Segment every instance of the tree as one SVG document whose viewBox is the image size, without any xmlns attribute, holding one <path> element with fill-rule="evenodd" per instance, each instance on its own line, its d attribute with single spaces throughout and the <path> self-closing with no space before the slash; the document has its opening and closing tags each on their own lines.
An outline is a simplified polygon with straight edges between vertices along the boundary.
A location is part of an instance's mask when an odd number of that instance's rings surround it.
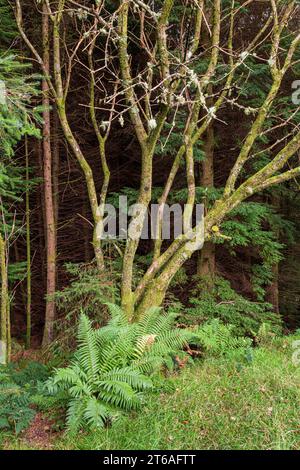
<svg viewBox="0 0 300 470">
<path fill-rule="evenodd" d="M 101 9 L 101 3 L 95 10 L 95 19 L 87 24 L 87 30 L 84 26 L 70 46 L 64 43 L 61 31 L 63 21 L 68 15 L 65 1 L 58 2 L 57 9 L 52 10 L 49 1 L 44 2 L 43 16 L 50 18 L 52 27 L 51 33 L 52 39 L 53 63 L 53 79 L 49 73 L 48 60 L 41 56 L 24 31 L 21 2 L 16 0 L 16 19 L 21 35 L 39 64 L 42 70 L 55 103 L 61 126 L 66 140 L 70 146 L 84 174 L 90 205 L 92 212 L 94 228 L 93 245 L 99 271 L 104 269 L 104 260 L 99 233 L 99 228 L 103 223 L 103 211 L 109 180 L 109 172 L 106 159 L 105 143 L 109 134 L 114 104 L 108 114 L 108 121 L 99 126 L 96 119 L 95 102 L 95 82 L 93 66 L 95 44 L 94 43 L 97 34 L 98 22 L 97 18 Z M 87 36 L 91 39 L 88 46 L 88 52 L 90 99 L 90 110 L 91 118 L 99 144 L 99 152 L 104 179 L 100 199 L 98 200 L 93 174 L 90 166 L 82 150 L 78 140 L 72 131 L 69 123 L 67 105 L 67 99 L 69 94 L 72 77 L 73 69 L 77 59 L 78 52 L 83 46 L 87 47 Z M 85 9 L 77 8 L 71 9 L 79 20 L 84 20 L 86 16 Z M 65 62 L 61 59 L 63 46 L 67 48 L 68 56 Z M 62 74 L 66 67 L 66 75 Z"/>
<path fill-rule="evenodd" d="M 20 225 L 15 212 L 15 203 L 19 201 L 23 193 L 29 189 L 29 181 L 25 182 L 22 170 L 14 161 L 14 148 L 24 135 L 33 135 L 37 138 L 38 134 L 34 124 L 39 118 L 38 110 L 31 107 L 31 99 L 37 92 L 37 80 L 29 71 L 30 66 L 17 60 L 16 56 L 6 54 L 0 50 L 0 82 L 2 86 L 1 90 L 0 119 L 0 250 L 1 294 L 1 340 L 4 344 L 5 352 L 4 361 L 9 361 L 11 344 L 10 335 L 10 309 L 9 286 L 9 256 L 10 248 L 20 230 Z M 6 29 L 6 33 L 2 39 L 8 41 L 16 34 L 13 18 L 9 9 L 7 2 L 1 0 L 0 9 Z"/>
<path fill-rule="evenodd" d="M 49 92 L 49 86 L 45 76 L 42 84 L 43 98 L 43 153 L 44 191 L 45 207 L 46 229 L 47 259 L 47 285 L 46 302 L 45 323 L 43 339 L 43 345 L 46 346 L 50 344 L 53 339 L 53 328 L 55 317 L 55 305 L 54 296 L 56 288 L 56 232 L 54 206 L 52 168 L 53 164 L 52 162 L 51 133 L 51 118 Z M 43 61 L 45 69 L 45 73 L 50 77 L 50 60 L 49 37 L 49 20 L 47 7 L 45 3 L 43 5 L 42 31 L 43 41 Z"/>
<path fill-rule="evenodd" d="M 273 128 L 279 125 L 287 133 L 269 146 L 260 138 L 270 118 L 274 119 L 274 104 L 282 89 L 283 82 L 299 59 L 300 34 L 297 29 L 299 6 L 295 1 L 271 0 L 262 4 L 259 28 L 252 34 L 239 38 L 244 26 L 245 8 L 250 19 L 254 17 L 254 10 L 257 6 L 245 1 L 242 6 L 234 1 L 201 1 L 184 3 L 171 0 L 153 2 L 121 0 L 118 4 L 108 1 L 97 2 L 95 6 L 86 1 L 79 5 L 73 1 L 46 2 L 53 29 L 54 82 L 47 75 L 44 62 L 26 33 L 22 19 L 22 1 L 16 0 L 16 17 L 21 34 L 46 75 L 66 137 L 84 173 L 93 214 L 95 251 L 99 269 L 103 269 L 101 239 L 104 203 L 107 192 L 109 174 L 104 145 L 113 120 L 122 121 L 128 114 L 140 149 L 141 167 L 140 188 L 136 202 L 147 211 L 151 202 L 153 189 L 152 172 L 158 145 L 163 140 L 167 140 L 180 119 L 184 124 L 181 140 L 159 202 L 157 239 L 155 243 L 153 257 L 149 267 L 134 286 L 133 269 L 142 232 L 142 213 L 138 211 L 131 217 L 131 227 L 135 227 L 134 237 L 129 236 L 124 250 L 121 292 L 122 306 L 129 318 L 136 319 L 151 306 L 161 304 L 172 279 L 181 267 L 201 246 L 202 242 L 198 225 L 191 228 L 196 197 L 195 160 L 196 146 L 215 121 L 226 126 L 222 113 L 230 103 L 248 117 L 246 131 L 238 153 L 234 156 L 223 193 L 206 214 L 204 240 L 209 243 L 215 236 L 221 236 L 220 227 L 223 220 L 245 200 L 270 187 L 299 176 L 300 168 L 295 157 L 300 148 L 300 135 L 297 126 L 290 131 L 287 117 L 278 119 Z M 89 75 L 91 117 L 99 140 L 103 180 L 100 207 L 90 167 L 68 123 L 66 104 L 73 66 L 83 59 L 83 52 L 89 50 L 89 63 L 84 65 Z M 184 213 L 185 234 L 175 238 L 163 252 L 161 231 L 163 212 L 177 173 L 183 162 L 185 166 L 187 198 Z M 240 80 L 249 81 L 249 67 L 254 63 L 264 65 L 267 72 L 266 89 L 255 109 L 240 103 L 239 88 Z M 61 55 L 62 44 L 70 22 L 70 11 L 80 33 L 70 47 L 64 42 L 67 53 L 63 61 Z M 100 109 L 109 117 L 98 124 L 95 102 L 95 90 L 102 89 Z M 265 152 L 267 158 L 263 166 L 256 171 L 253 162 L 259 150 Z M 210 41 L 202 44 L 201 35 L 205 29 Z M 186 21 L 187 25 L 185 34 L 180 34 Z M 110 82 L 115 83 L 115 88 L 106 84 Z"/>
</svg>

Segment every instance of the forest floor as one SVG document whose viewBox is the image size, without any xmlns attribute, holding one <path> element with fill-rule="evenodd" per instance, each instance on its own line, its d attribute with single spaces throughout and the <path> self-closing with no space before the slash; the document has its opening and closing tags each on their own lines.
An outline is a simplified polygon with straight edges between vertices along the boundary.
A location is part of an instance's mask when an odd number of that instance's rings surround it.
<svg viewBox="0 0 300 470">
<path fill-rule="evenodd" d="M 258 449 L 263 450 L 274 449 L 281 450 L 300 449 L 300 425 L 299 420 L 300 398 L 300 367 L 293 364 L 293 341 L 298 338 L 294 336 L 275 341 L 271 344 L 255 349 L 253 363 L 238 369 L 235 363 L 223 358 L 210 358 L 194 366 L 187 367 L 168 381 L 169 389 L 149 395 L 141 412 L 123 416 L 111 427 L 92 434 L 81 433 L 74 438 L 69 437 L 63 433 L 53 431 L 53 418 L 38 414 L 30 427 L 21 437 L 17 438 L 6 433 L 0 433 L 0 449 L 95 449 L 99 450 L 168 449 Z"/>
</svg>

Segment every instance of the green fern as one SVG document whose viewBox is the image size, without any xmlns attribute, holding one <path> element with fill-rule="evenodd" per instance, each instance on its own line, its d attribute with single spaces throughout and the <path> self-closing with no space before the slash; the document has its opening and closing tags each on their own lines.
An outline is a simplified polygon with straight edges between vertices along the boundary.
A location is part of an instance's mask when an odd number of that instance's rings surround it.
<svg viewBox="0 0 300 470">
<path fill-rule="evenodd" d="M 38 405 L 38 402 L 43 399 L 44 405 L 46 402 L 46 397 L 42 397 L 40 393 L 40 388 L 42 383 L 49 375 L 48 368 L 42 364 L 31 362 L 24 369 L 19 369 L 14 363 L 7 366 L 0 366 L 0 429 L 6 429 L 11 430 L 17 435 L 22 431 L 27 428 L 34 417 L 36 412 L 31 405 Z"/>
<path fill-rule="evenodd" d="M 153 388 L 152 375 L 170 362 L 170 357 L 181 349 L 193 336 L 192 332 L 172 328 L 175 317 L 173 313 L 165 313 L 158 309 L 152 309 L 145 313 L 141 320 L 135 323 L 130 323 L 121 308 L 116 305 L 107 304 L 111 314 L 111 319 L 105 327 L 93 330 L 90 319 L 85 315 L 81 314 L 78 329 L 78 348 L 69 367 L 57 369 L 54 376 L 47 382 L 48 391 L 53 394 L 63 391 L 68 393 L 69 401 L 67 416 L 67 429 L 74 434 L 80 427 L 98 428 L 114 418 L 120 410 L 137 410 L 141 405 L 143 392 Z"/>
<path fill-rule="evenodd" d="M 234 325 L 226 325 L 222 323 L 217 319 L 214 319 L 209 322 L 207 322 L 200 326 L 197 331 L 197 337 L 200 343 L 209 354 L 219 356 L 226 356 L 231 355 L 233 351 L 238 351 L 245 353 L 251 348 L 252 342 L 251 338 L 239 337 L 234 334 Z"/>
</svg>

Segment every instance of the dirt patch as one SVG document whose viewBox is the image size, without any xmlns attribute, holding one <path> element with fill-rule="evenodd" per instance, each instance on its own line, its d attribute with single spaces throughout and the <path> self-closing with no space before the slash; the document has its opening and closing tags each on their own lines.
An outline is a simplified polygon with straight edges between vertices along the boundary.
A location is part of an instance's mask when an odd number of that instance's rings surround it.
<svg viewBox="0 0 300 470">
<path fill-rule="evenodd" d="M 46 417 L 46 416 L 39 412 L 32 421 L 30 425 L 22 434 L 22 441 L 31 447 L 35 447 L 41 449 L 50 449 L 54 447 L 54 440 L 58 435 L 59 433 L 53 431 L 54 421 Z"/>
<path fill-rule="evenodd" d="M 11 358 L 12 362 L 28 361 L 28 362 L 32 361 L 39 362 L 44 362 L 43 357 L 41 350 L 35 349 L 33 349 L 25 350 L 22 349 L 18 351 L 13 351 L 12 356 Z"/>
</svg>

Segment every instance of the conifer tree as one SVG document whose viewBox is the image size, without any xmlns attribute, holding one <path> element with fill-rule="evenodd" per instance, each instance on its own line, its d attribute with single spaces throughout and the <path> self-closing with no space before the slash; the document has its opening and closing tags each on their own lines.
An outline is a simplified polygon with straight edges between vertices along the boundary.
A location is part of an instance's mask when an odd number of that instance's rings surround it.
<svg viewBox="0 0 300 470">
<path fill-rule="evenodd" d="M 9 263 L 9 256 L 10 248 L 20 228 L 15 212 L 15 203 L 20 201 L 21 195 L 28 189 L 23 169 L 18 166 L 14 160 L 14 150 L 18 142 L 26 135 L 39 136 L 35 123 L 39 118 L 39 110 L 31 107 L 31 97 L 37 93 L 38 85 L 36 78 L 32 75 L 29 64 L 22 63 L 15 54 L 9 53 L 0 49 L 0 81 L 1 85 L 0 118 L 0 252 L 1 274 L 1 339 L 4 353 L 3 362 L 9 361 L 11 344 L 10 335 Z M 0 6 L 1 20 L 6 25 L 7 31 L 1 30 L 1 44 L 9 43 L 16 33 L 15 25 L 11 9 L 8 2 L 1 0 Z"/>
</svg>

